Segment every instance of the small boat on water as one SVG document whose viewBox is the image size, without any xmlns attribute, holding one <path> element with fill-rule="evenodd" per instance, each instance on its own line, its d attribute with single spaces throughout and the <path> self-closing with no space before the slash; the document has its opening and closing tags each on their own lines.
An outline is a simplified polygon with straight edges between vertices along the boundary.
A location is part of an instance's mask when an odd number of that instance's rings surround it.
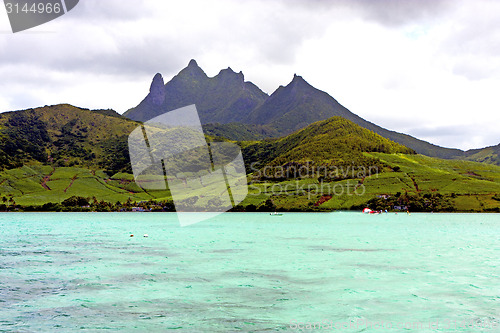
<svg viewBox="0 0 500 333">
<path fill-rule="evenodd" d="M 284 214 L 282 213 L 274 212 L 269 214 L 272 216 L 281 216 Z"/>
<path fill-rule="evenodd" d="M 362 212 L 366 214 L 381 214 L 382 211 L 372 210 L 368 208 L 364 208 Z"/>
</svg>

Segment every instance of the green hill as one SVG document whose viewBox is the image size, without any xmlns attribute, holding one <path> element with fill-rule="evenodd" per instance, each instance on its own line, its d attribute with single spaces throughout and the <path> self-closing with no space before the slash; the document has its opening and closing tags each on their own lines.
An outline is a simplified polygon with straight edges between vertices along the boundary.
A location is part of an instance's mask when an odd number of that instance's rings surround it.
<svg viewBox="0 0 500 333">
<path fill-rule="evenodd" d="M 236 210 L 306 210 L 359 209 L 366 205 L 376 208 L 392 209 L 396 206 L 409 206 L 411 210 L 456 211 L 500 211 L 500 167 L 489 164 L 458 160 L 444 160 L 415 154 L 413 150 L 383 137 L 340 116 L 314 123 L 283 138 L 239 142 L 245 160 L 249 183 L 249 195 Z M 131 174 L 128 152 L 128 134 L 140 124 L 120 116 L 111 110 L 88 110 L 65 104 L 0 114 L 0 209 L 40 209 L 44 210 L 73 209 L 70 205 L 77 205 L 77 209 L 98 210 L 130 209 L 135 204 L 155 209 L 171 208 L 170 191 L 145 191 L 136 185 Z M 482 158 L 487 158 L 495 153 L 496 147 L 491 147 Z M 196 163 L 197 155 L 193 154 L 187 162 Z M 206 209 L 203 205 L 206 200 L 199 200 L 199 209 Z M 85 202 L 89 202 L 90 208 L 80 208 Z M 256 124 L 253 129 L 257 131 L 265 130 Z M 187 190 L 185 200 L 192 200 Z M 241 130 L 236 123 L 232 129 Z M 475 155 L 485 153 L 478 150 Z M 215 138 L 208 136 L 209 142 Z"/>
<path fill-rule="evenodd" d="M 500 143 L 499 145 L 487 147 L 479 149 L 472 149 L 465 152 L 466 156 L 465 159 L 467 160 L 488 163 L 493 164 L 500 165 Z"/>
<path fill-rule="evenodd" d="M 339 117 L 334 117 L 327 120 L 317 122 L 310 125 L 305 128 L 280 139 L 266 140 L 247 145 L 243 148 L 243 154 L 247 165 L 258 163 L 261 166 L 269 165 L 274 167 L 288 163 L 305 163 L 341 165 L 356 163 L 365 165 L 373 162 L 362 153 L 365 152 L 411 153 L 415 151 L 384 138 L 379 135 L 361 127 L 346 119 Z"/>
<path fill-rule="evenodd" d="M 111 174 L 123 170 L 130 170 L 129 158 L 127 150 L 127 139 L 130 132 L 139 124 L 121 116 L 111 110 L 98 110 L 94 111 L 80 108 L 65 104 L 25 110 L 0 113 L 0 167 L 6 169 L 17 167 L 34 161 L 55 167 L 64 166 L 72 166 L 107 169 Z"/>
</svg>

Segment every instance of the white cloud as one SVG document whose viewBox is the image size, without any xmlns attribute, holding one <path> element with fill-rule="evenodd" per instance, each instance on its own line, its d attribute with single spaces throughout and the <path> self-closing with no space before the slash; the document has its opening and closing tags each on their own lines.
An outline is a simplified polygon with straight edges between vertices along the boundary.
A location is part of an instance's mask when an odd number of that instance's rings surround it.
<svg viewBox="0 0 500 333">
<path fill-rule="evenodd" d="M 500 15 L 500 3 L 490 0 L 465 1 L 431 0 L 401 2 L 396 0 L 276 1 L 236 1 L 224 0 L 216 2 L 192 0 L 179 2 L 130 0 L 84 0 L 68 14 L 42 26 L 17 34 L 8 33 L 9 25 L 4 11 L 0 17 L 0 108 L 4 111 L 65 102 L 87 108 L 113 108 L 121 112 L 138 104 L 146 94 L 153 75 L 160 71 L 167 81 L 194 57 L 210 77 L 229 66 L 269 93 L 290 81 L 294 73 L 300 74 L 314 86 L 327 92 L 356 114 L 387 128 L 408 133 L 440 145 L 466 149 L 500 143 L 500 137 L 494 125 L 500 122 L 499 102 L 496 97 L 500 78 Z"/>
</svg>

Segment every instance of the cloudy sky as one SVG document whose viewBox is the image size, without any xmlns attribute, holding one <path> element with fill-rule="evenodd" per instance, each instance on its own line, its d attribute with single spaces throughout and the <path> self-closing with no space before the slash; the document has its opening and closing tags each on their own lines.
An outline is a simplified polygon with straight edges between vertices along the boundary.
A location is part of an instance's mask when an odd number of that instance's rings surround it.
<svg viewBox="0 0 500 333">
<path fill-rule="evenodd" d="M 147 94 L 152 77 L 159 71 L 167 81 L 194 58 L 210 77 L 216 75 L 220 69 L 230 67 L 237 72 L 243 71 L 246 80 L 251 81 L 270 94 L 280 85 L 289 84 L 295 72 L 317 88 L 327 92 L 353 112 L 368 120 L 390 129 L 407 133 L 439 145 L 464 149 L 477 148 L 500 143 L 500 9 L 500 0 L 296 0 L 240 1 L 90 0 L 80 0 L 80 4 L 66 15 L 41 26 L 12 35 L 6 12 L 0 9 L 0 112 L 61 103 L 68 103 L 85 108 L 112 108 L 121 113 L 138 104 Z"/>
</svg>

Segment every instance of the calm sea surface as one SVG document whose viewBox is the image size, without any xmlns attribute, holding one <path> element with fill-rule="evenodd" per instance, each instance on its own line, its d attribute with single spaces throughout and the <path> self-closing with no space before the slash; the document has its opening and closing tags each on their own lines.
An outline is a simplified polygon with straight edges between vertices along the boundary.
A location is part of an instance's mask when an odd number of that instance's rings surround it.
<svg viewBox="0 0 500 333">
<path fill-rule="evenodd" d="M 230 332 L 309 331 L 313 326 L 319 331 L 355 332 L 455 332 L 500 332 L 500 214 L 386 214 L 371 216 L 355 213 L 286 213 L 280 217 L 262 213 L 227 213 L 197 224 L 181 228 L 172 213 L 0 213 L 0 332 L 54 332 L 89 331 L 160 332 L 174 330 L 181 332 Z"/>
</svg>

